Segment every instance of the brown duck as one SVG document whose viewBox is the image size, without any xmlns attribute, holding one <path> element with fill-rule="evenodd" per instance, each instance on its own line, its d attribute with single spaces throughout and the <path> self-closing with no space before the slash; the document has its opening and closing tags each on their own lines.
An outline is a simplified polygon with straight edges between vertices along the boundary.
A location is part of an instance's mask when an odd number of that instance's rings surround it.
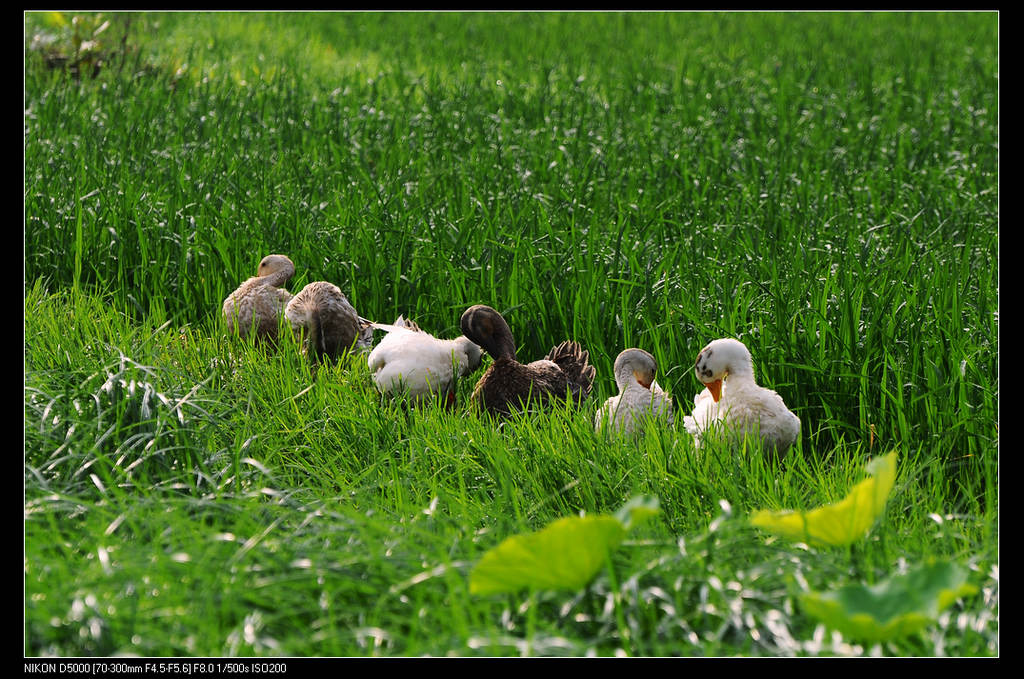
<svg viewBox="0 0 1024 679">
<path fill-rule="evenodd" d="M 347 298 L 337 286 L 325 281 L 316 281 L 307 285 L 288 302 L 285 313 L 297 338 L 304 342 L 304 347 L 308 356 L 318 362 L 328 359 L 336 359 L 350 350 L 366 351 L 372 342 L 372 324 L 359 316 Z"/>
<path fill-rule="evenodd" d="M 483 305 L 475 305 L 465 311 L 460 322 L 462 332 L 470 340 L 483 348 L 494 360 L 479 381 L 470 400 L 488 413 L 503 417 L 530 407 L 546 408 L 555 400 L 571 398 L 578 404 L 589 396 L 596 369 L 588 363 L 588 353 L 575 341 L 566 341 L 554 347 L 544 359 L 525 364 L 517 362 L 514 338 L 504 318 L 493 308 Z"/>
<path fill-rule="evenodd" d="M 277 340 L 279 320 L 292 296 L 283 286 L 291 278 L 295 271 L 295 265 L 286 255 L 272 254 L 263 258 L 259 264 L 256 276 L 249 278 L 225 299 L 222 306 L 222 313 L 229 332 L 245 337 L 252 332 L 258 339 L 273 342 Z"/>
</svg>

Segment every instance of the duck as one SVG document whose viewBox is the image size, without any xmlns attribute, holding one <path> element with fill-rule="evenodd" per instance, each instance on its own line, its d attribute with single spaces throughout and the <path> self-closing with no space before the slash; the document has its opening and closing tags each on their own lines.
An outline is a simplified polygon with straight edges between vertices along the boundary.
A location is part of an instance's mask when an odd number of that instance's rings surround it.
<svg viewBox="0 0 1024 679">
<path fill-rule="evenodd" d="M 709 343 L 699 352 L 695 364 L 696 375 L 706 388 L 695 396 L 692 414 L 684 418 L 684 427 L 694 437 L 698 450 L 702 440 L 720 427 L 732 443 L 739 443 L 747 435 L 759 435 L 763 451 L 783 455 L 798 439 L 801 426 L 799 417 L 788 408 L 779 393 L 756 384 L 751 354 L 743 343 L 734 338 L 722 338 Z"/>
<path fill-rule="evenodd" d="M 308 284 L 289 301 L 285 309 L 285 314 L 297 339 L 303 343 L 304 351 L 316 362 L 321 362 L 325 359 L 336 359 L 350 351 L 366 351 L 372 343 L 372 322 L 361 317 L 338 286 L 326 281 L 316 281 Z"/>
<path fill-rule="evenodd" d="M 253 333 L 257 339 L 275 342 L 278 336 L 279 320 L 292 296 L 288 290 L 283 287 L 294 274 L 295 268 L 294 264 L 288 256 L 281 254 L 271 254 L 264 257 L 259 263 L 256 276 L 248 278 L 223 301 L 222 314 L 229 332 L 244 338 Z"/>
<path fill-rule="evenodd" d="M 487 305 L 473 305 L 461 315 L 460 324 L 464 336 L 479 346 L 494 359 L 477 383 L 470 399 L 474 406 L 496 417 L 503 418 L 532 406 L 542 409 L 552 406 L 559 400 L 572 399 L 578 406 L 589 396 L 596 371 L 589 363 L 589 353 L 577 342 L 567 340 L 553 347 L 543 359 L 524 364 L 517 360 L 515 342 L 509 326 L 499 312 Z"/>
<path fill-rule="evenodd" d="M 638 433 L 650 417 L 663 417 L 670 425 L 673 420 L 673 409 L 671 397 L 656 383 L 657 362 L 653 355 L 641 348 L 627 348 L 618 354 L 614 363 L 614 377 L 620 393 L 607 399 L 595 415 L 595 430 L 602 431 L 606 426 L 613 432 L 625 434 Z"/>
<path fill-rule="evenodd" d="M 467 376 L 481 366 L 482 348 L 464 336 L 453 339 L 440 339 L 422 330 L 415 322 L 400 315 L 392 325 L 373 324 L 373 328 L 385 330 L 387 334 L 367 356 L 367 362 L 375 385 L 382 394 L 406 393 L 411 404 L 421 404 L 439 396 L 447 407 L 454 407 L 456 379 Z"/>
</svg>

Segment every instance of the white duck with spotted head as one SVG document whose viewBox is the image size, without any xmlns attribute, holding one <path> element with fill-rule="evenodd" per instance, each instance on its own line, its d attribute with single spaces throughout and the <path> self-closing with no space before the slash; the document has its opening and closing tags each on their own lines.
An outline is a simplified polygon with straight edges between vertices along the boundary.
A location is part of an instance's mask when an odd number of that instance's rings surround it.
<svg viewBox="0 0 1024 679">
<path fill-rule="evenodd" d="M 283 286 L 291 278 L 295 271 L 294 263 L 286 255 L 272 254 L 263 258 L 258 267 L 257 276 L 249 278 L 225 299 L 222 306 L 222 313 L 229 332 L 235 333 L 244 338 L 252 332 L 259 339 L 276 341 L 278 335 L 279 319 L 292 296 Z"/>
<path fill-rule="evenodd" d="M 672 398 L 656 383 L 657 362 L 653 355 L 639 348 L 629 348 L 619 353 L 614 364 L 614 377 L 620 393 L 607 399 L 595 415 L 595 428 L 600 431 L 607 426 L 613 431 L 628 434 L 640 431 L 647 420 L 653 417 L 663 417 L 668 424 L 673 420 Z"/>
<path fill-rule="evenodd" d="M 702 438 L 719 429 L 732 440 L 738 442 L 748 435 L 759 435 L 765 451 L 783 454 L 800 436 L 800 419 L 790 411 L 779 394 L 756 384 L 751 354 L 745 345 L 736 339 L 725 338 L 713 341 L 701 350 L 695 363 L 695 373 L 707 388 L 695 396 L 693 414 L 684 418 L 684 426 L 695 438 L 698 448 Z"/>
</svg>

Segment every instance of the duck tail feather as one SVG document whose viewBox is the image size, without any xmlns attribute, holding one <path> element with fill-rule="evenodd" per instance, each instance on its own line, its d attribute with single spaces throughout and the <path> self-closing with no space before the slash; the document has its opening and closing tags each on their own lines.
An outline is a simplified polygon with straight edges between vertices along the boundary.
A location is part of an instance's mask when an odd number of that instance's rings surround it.
<svg viewBox="0 0 1024 679">
<path fill-rule="evenodd" d="M 597 371 L 589 362 L 589 353 L 577 342 L 567 340 L 553 348 L 545 358 L 555 363 L 567 375 L 572 391 L 581 400 L 589 395 Z"/>
<path fill-rule="evenodd" d="M 420 327 L 416 322 L 410 319 L 404 318 L 404 315 L 399 315 L 394 324 L 396 326 L 405 328 L 415 332 L 420 332 L 422 331 Z"/>
</svg>

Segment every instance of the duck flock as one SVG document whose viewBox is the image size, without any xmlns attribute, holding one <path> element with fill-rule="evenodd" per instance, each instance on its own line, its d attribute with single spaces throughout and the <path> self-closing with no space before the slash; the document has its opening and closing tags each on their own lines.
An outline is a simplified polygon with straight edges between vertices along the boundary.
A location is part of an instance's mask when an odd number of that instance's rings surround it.
<svg viewBox="0 0 1024 679">
<path fill-rule="evenodd" d="M 392 324 L 375 323 L 360 316 L 337 285 L 323 281 L 311 282 L 294 296 L 283 287 L 296 271 L 292 260 L 276 253 L 262 258 L 255 276 L 248 279 L 224 300 L 222 311 L 229 332 L 245 337 L 253 335 L 260 341 L 277 342 L 282 314 L 314 364 L 350 353 L 364 353 L 378 391 L 385 394 L 402 394 L 415 403 L 439 398 L 448 406 L 454 405 L 456 378 L 468 376 L 480 367 L 484 352 L 494 359 L 477 382 L 470 398 L 471 405 L 500 419 L 527 408 L 541 410 L 570 398 L 577 406 L 590 396 L 596 372 L 587 352 L 577 341 L 565 341 L 553 347 L 542 359 L 520 363 L 512 331 L 500 313 L 487 305 L 471 305 L 460 318 L 461 337 L 441 340 L 422 330 L 416 323 L 401 316 Z M 800 421 L 776 392 L 756 384 L 751 354 L 743 342 L 725 337 L 711 342 L 700 351 L 695 362 L 695 375 L 706 387 L 695 396 L 692 412 L 684 417 L 684 425 L 699 447 L 703 438 L 722 435 L 739 444 L 746 436 L 760 437 L 764 451 L 782 455 L 799 437 Z M 619 392 L 598 409 L 594 423 L 596 430 L 627 434 L 638 433 L 652 418 L 673 423 L 673 399 L 656 383 L 657 363 L 653 355 L 641 348 L 626 348 L 615 358 L 614 376 Z M 373 341 L 375 329 L 387 333 L 374 348 Z"/>
</svg>

